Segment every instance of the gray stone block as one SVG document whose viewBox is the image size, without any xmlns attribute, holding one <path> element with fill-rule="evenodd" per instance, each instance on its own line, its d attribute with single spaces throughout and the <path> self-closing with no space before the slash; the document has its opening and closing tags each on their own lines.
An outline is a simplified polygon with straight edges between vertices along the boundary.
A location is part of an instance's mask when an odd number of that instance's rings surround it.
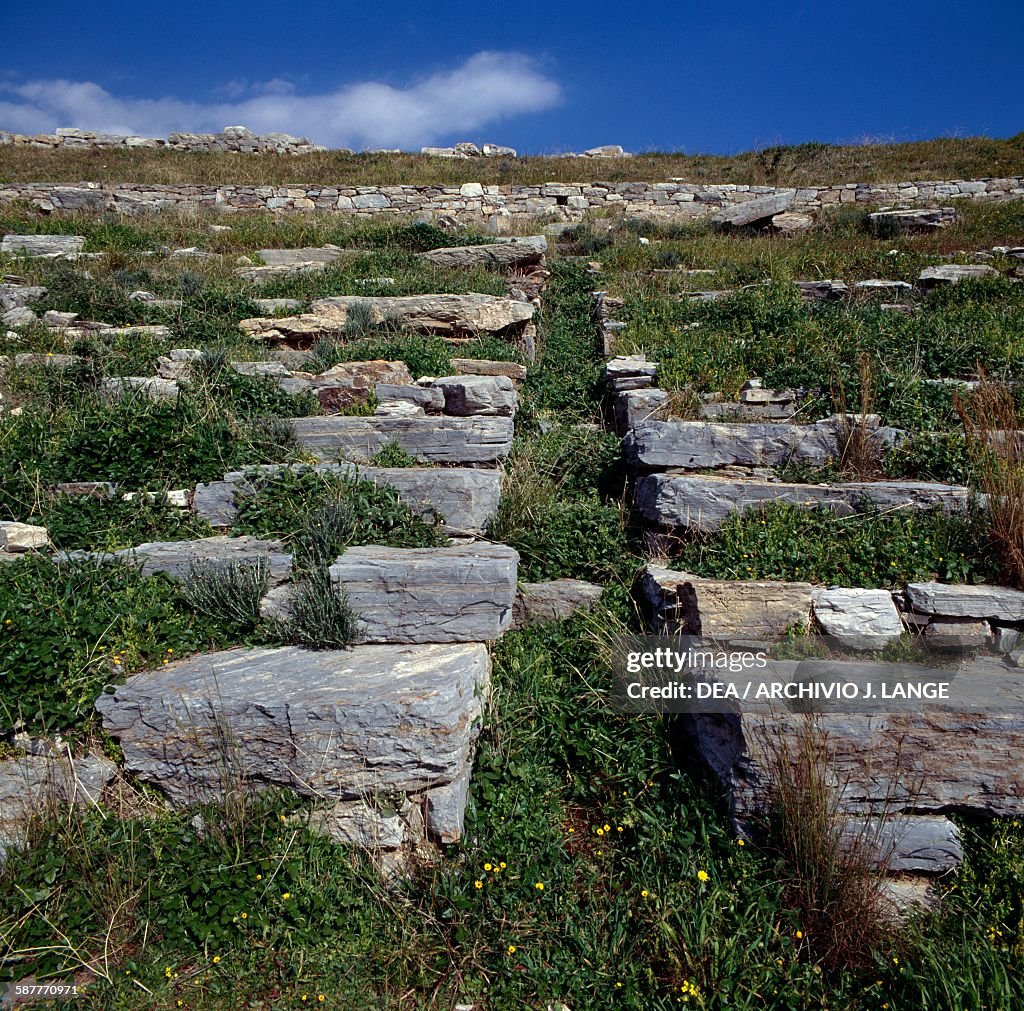
<svg viewBox="0 0 1024 1011">
<path fill-rule="evenodd" d="M 362 620 L 361 641 L 385 643 L 445 643 L 495 640 L 511 627 L 516 590 L 518 552 L 504 545 L 474 544 L 441 548 L 404 549 L 379 546 L 354 547 L 347 550 L 330 568 L 332 583 L 344 590 L 352 607 Z"/>
<path fill-rule="evenodd" d="M 334 800 L 356 800 L 387 792 L 417 793 L 454 783 L 469 768 L 489 687 L 490 661 L 484 644 L 470 643 L 453 645 L 359 646 L 344 651 L 314 651 L 291 647 L 272 649 L 235 649 L 188 659 L 137 675 L 96 701 L 105 729 L 120 741 L 127 771 L 160 788 L 176 805 L 218 799 L 230 791 L 288 787 L 303 795 Z"/>
<path fill-rule="evenodd" d="M 506 417 L 482 417 L 462 418 L 440 417 L 396 418 L 340 416 L 336 417 L 313 417 L 292 419 L 291 425 L 301 448 L 324 460 L 339 459 L 367 462 L 389 443 L 395 442 L 420 462 L 454 464 L 497 463 L 510 453 L 514 429 L 513 419 Z"/>
</svg>

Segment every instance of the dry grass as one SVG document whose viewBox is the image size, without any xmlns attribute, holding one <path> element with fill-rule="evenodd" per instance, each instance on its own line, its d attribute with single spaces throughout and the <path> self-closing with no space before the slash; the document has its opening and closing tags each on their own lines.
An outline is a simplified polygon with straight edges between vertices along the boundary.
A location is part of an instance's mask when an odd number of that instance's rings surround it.
<svg viewBox="0 0 1024 1011">
<path fill-rule="evenodd" d="M 892 854 L 882 851 L 879 833 L 881 819 L 864 819 L 862 827 L 851 832 L 848 817 L 842 810 L 843 783 L 836 783 L 830 762 L 827 735 L 816 718 L 807 714 L 787 732 L 781 727 L 763 742 L 772 802 L 770 826 L 772 841 L 787 867 L 786 902 L 800 913 L 801 933 L 817 958 L 829 969 L 870 965 L 875 951 L 880 950 L 891 930 L 892 916 L 881 872 Z"/>
<path fill-rule="evenodd" d="M 1005 577 L 1011 585 L 1024 588 L 1024 441 L 1021 434 L 1021 425 L 1012 391 L 1003 384 L 988 380 L 983 372 L 979 372 L 981 383 L 967 397 L 955 397 L 955 405 L 964 426 L 979 488 L 988 498 L 988 514 L 992 537 L 1000 551 Z"/>
<path fill-rule="evenodd" d="M 868 354 L 861 354 L 859 361 L 859 376 L 860 384 L 858 408 L 854 413 L 850 409 L 842 380 L 837 378 L 833 383 L 833 402 L 841 420 L 839 425 L 838 442 L 840 449 L 840 468 L 844 474 L 853 480 L 863 481 L 877 478 L 883 471 L 881 447 L 877 439 L 873 438 L 873 431 L 868 422 L 873 410 L 875 386 L 872 375 L 872 359 Z"/>
<path fill-rule="evenodd" d="M 344 154 L 331 151 L 300 156 L 213 154 L 152 150 L 101 150 L 0 147 L 0 182 L 134 182 L 156 184 L 193 184 L 456 185 L 470 181 L 509 185 L 537 184 L 547 181 L 664 181 L 675 177 L 689 182 L 782 185 L 823 185 L 851 181 L 872 182 L 1024 175 L 1024 132 L 1010 139 L 948 138 L 913 143 L 836 146 L 813 143 L 792 147 L 774 147 L 730 156 L 674 153 L 647 153 L 621 159 L 600 160 L 537 156 L 514 159 L 454 160 L 410 154 Z"/>
</svg>

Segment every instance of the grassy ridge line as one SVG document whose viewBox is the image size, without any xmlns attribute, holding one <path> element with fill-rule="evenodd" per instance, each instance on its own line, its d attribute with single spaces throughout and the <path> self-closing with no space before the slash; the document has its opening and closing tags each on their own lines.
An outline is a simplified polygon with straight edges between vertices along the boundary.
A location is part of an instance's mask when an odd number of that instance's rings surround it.
<svg viewBox="0 0 1024 1011">
<path fill-rule="evenodd" d="M 276 155 L 207 154 L 154 150 L 101 150 L 0 147 L 0 183 L 46 181 L 68 183 L 90 180 L 103 183 L 282 185 L 287 184 L 359 185 L 458 185 L 465 182 L 530 185 L 551 181 L 582 182 L 600 179 L 611 182 L 681 179 L 687 182 L 793 186 L 821 186 L 850 181 L 869 183 L 938 179 L 1000 177 L 1024 174 L 1024 132 L 1008 139 L 948 138 L 897 144 L 828 145 L 814 142 L 792 147 L 773 147 L 732 155 L 646 153 L 619 159 L 592 159 L 540 156 L 511 159 L 450 159 L 410 154 L 349 154 L 333 151 L 298 156 Z"/>
</svg>

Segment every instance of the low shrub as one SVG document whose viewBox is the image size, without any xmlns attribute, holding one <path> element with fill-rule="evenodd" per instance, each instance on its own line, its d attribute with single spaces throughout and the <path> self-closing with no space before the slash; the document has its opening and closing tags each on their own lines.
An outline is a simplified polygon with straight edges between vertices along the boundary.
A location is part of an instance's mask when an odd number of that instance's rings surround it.
<svg viewBox="0 0 1024 1011">
<path fill-rule="evenodd" d="M 256 559 L 222 564 L 207 562 L 193 564 L 187 579 L 183 582 L 182 595 L 193 610 L 223 624 L 235 625 L 242 629 L 252 629 L 260 621 L 260 603 L 269 583 L 270 573 L 268 560 L 264 556 Z"/>
</svg>

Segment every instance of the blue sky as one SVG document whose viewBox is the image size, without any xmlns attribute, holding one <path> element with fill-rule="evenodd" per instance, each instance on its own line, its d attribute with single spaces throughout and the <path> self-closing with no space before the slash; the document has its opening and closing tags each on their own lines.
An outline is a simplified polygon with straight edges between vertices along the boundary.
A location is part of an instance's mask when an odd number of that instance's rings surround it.
<svg viewBox="0 0 1024 1011">
<path fill-rule="evenodd" d="M 0 128 L 32 133 L 68 126 L 161 136 L 170 130 L 212 130 L 234 124 L 306 135 L 332 146 L 416 148 L 465 139 L 509 144 L 525 152 L 550 153 L 618 142 L 628 149 L 729 153 L 775 143 L 853 142 L 867 138 L 917 139 L 954 134 L 1005 137 L 1024 131 L 1024 0 L 808 2 L 652 3 L 634 7 L 602 0 L 574 4 L 525 0 L 505 5 L 393 2 L 388 5 L 308 2 L 186 0 L 159 6 L 118 0 L 88 4 L 58 0 L 44 4 L 0 4 Z"/>
</svg>

